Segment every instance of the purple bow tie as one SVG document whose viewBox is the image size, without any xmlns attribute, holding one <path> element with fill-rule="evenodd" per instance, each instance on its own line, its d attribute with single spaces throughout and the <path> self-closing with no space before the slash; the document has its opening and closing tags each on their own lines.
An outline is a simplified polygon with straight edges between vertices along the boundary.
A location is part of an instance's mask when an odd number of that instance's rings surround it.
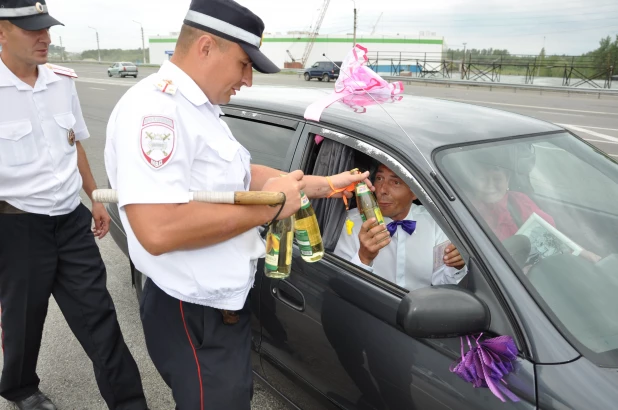
<svg viewBox="0 0 618 410">
<path fill-rule="evenodd" d="M 404 231 L 410 235 L 415 231 L 416 227 L 416 221 L 408 220 L 399 220 L 401 221 L 396 221 L 390 222 L 387 226 L 387 228 L 390 234 L 390 236 L 393 236 L 397 230 L 397 226 L 401 226 Z"/>
</svg>

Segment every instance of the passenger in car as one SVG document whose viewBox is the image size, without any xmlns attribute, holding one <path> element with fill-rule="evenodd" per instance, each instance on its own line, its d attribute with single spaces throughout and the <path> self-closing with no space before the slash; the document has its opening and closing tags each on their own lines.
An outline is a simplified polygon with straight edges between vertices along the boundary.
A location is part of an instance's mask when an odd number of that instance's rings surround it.
<svg viewBox="0 0 618 410">
<path fill-rule="evenodd" d="M 554 218 L 540 209 L 537 204 L 524 193 L 509 190 L 509 182 L 511 178 L 511 171 L 503 166 L 493 164 L 486 162 L 478 162 L 474 164 L 469 164 L 472 168 L 474 177 L 471 183 L 475 197 L 474 204 L 496 236 L 502 241 L 514 235 L 528 218 L 535 213 L 555 227 Z"/>
<path fill-rule="evenodd" d="M 535 213 L 556 228 L 555 220 L 544 211 L 525 193 L 509 190 L 509 186 L 515 166 L 509 160 L 508 156 L 498 154 L 491 156 L 485 155 L 467 163 L 472 175 L 470 183 L 474 197 L 473 204 L 499 240 L 507 246 L 505 241 L 515 236 L 524 223 Z M 578 255 L 594 264 L 603 258 L 590 251 L 584 249 Z M 530 262 L 527 257 L 519 261 L 520 266 Z M 527 272 L 531 265 L 527 265 L 522 268 Z"/>
<path fill-rule="evenodd" d="M 427 211 L 424 206 L 415 204 L 416 196 L 402 179 L 384 165 L 380 165 L 375 175 L 375 194 L 386 224 L 374 227 L 375 219 L 370 219 L 363 223 L 358 208 L 348 211 L 348 217 L 354 224 L 351 235 L 344 226 L 334 253 L 371 272 L 409 290 L 441 284 L 457 284 L 465 275 L 464 262 L 459 252 L 451 243 L 435 257 L 433 252 L 440 249 L 449 240 Z"/>
</svg>

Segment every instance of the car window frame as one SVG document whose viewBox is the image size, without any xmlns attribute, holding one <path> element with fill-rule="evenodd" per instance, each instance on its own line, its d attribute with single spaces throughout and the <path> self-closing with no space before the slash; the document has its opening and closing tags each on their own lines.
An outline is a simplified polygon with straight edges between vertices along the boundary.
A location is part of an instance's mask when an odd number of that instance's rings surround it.
<svg viewBox="0 0 618 410">
<path fill-rule="evenodd" d="M 250 122 L 264 124 L 276 127 L 281 127 L 295 130 L 285 156 L 281 171 L 285 171 L 289 170 L 293 160 L 294 155 L 305 126 L 305 122 L 297 118 L 272 113 L 259 110 L 246 106 L 238 105 L 231 103 L 221 108 L 225 115 L 233 118 Z M 253 158 L 253 153 L 250 153 Z"/>
<path fill-rule="evenodd" d="M 496 250 L 502 257 L 510 268 L 512 274 L 517 278 L 528 293 L 539 306 L 542 312 L 557 330 L 573 347 L 580 354 L 598 366 L 614 368 L 618 367 L 618 349 L 613 350 L 602 353 L 596 353 L 579 341 L 566 327 L 540 295 L 533 284 L 527 279 L 514 259 L 503 246 L 496 246 L 496 238 L 489 235 L 491 229 L 480 215 L 472 203 L 466 198 L 460 200 L 481 229 L 486 237 L 494 246 Z M 600 149 L 567 130 L 558 130 L 546 132 L 512 136 L 487 140 L 453 144 L 441 147 L 432 153 L 432 158 L 439 171 L 444 175 L 443 167 L 440 166 L 440 160 L 447 150 L 478 145 L 508 143 L 515 140 L 564 135 L 568 134 L 591 147 L 596 151 L 605 155 Z M 463 192 L 457 186 L 453 186 L 454 181 L 444 177 L 445 183 L 455 192 Z M 603 174 L 602 170 L 596 169 Z"/>
<path fill-rule="evenodd" d="M 346 145 L 384 163 L 394 160 L 400 165 L 405 168 L 409 176 L 399 175 L 414 191 L 432 217 L 451 241 L 460 251 L 467 265 L 473 262 L 483 279 L 477 282 L 483 282 L 478 288 L 487 288 L 493 303 L 497 308 L 502 310 L 502 314 L 494 318 L 502 323 L 498 326 L 506 329 L 508 333 L 513 335 L 518 348 L 525 359 L 531 359 L 531 351 L 522 325 L 506 301 L 506 297 L 500 289 L 494 285 L 492 274 L 483 263 L 479 263 L 478 258 L 472 259 L 468 249 L 474 249 L 474 244 L 465 236 L 465 227 L 445 211 L 446 207 L 441 202 L 448 201 L 443 192 L 436 189 L 425 177 L 420 169 L 398 151 L 388 146 L 383 142 L 359 133 L 329 124 L 318 124 L 308 121 L 293 160 L 291 169 L 307 170 L 308 152 L 310 147 L 312 134 L 318 134 Z M 325 252 L 323 258 L 327 261 L 336 265 L 350 273 L 360 278 L 369 285 L 403 299 L 410 291 L 400 287 L 387 280 L 375 275 L 332 253 Z M 440 344 L 440 339 L 436 339 L 431 345 L 446 355 L 452 356 L 452 351 L 445 348 Z M 354 141 L 360 141 L 362 145 L 372 147 L 371 152 L 365 151 L 358 146 Z M 377 158 L 375 152 L 379 154 Z"/>
</svg>

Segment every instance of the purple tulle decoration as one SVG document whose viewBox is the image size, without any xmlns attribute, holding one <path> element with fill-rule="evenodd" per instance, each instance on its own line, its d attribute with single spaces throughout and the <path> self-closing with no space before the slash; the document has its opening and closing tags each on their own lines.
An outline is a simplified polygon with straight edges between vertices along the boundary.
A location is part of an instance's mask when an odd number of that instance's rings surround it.
<svg viewBox="0 0 618 410">
<path fill-rule="evenodd" d="M 507 388 L 504 379 L 514 369 L 513 364 L 517 357 L 517 349 L 514 340 L 509 336 L 502 336 L 480 341 L 482 334 L 475 338 L 476 346 L 473 346 L 468 335 L 466 338 L 470 349 L 464 355 L 464 345 L 463 338 L 461 338 L 461 359 L 451 365 L 450 371 L 454 373 L 467 382 L 472 383 L 475 388 L 485 387 L 490 389 L 493 394 L 503 402 L 506 401 L 503 394 L 514 402 L 518 402 L 519 398 Z"/>
</svg>

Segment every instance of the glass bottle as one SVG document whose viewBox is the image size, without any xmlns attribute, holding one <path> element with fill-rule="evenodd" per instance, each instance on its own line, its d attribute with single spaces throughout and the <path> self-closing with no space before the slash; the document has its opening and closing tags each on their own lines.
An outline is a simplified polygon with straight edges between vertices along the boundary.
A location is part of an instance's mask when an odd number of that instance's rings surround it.
<svg viewBox="0 0 618 410">
<path fill-rule="evenodd" d="M 301 207 L 295 216 L 295 238 L 300 249 L 301 257 L 307 262 L 311 263 L 316 262 L 322 259 L 324 253 L 324 249 L 319 227 L 315 213 L 308 198 L 305 193 L 301 191 Z"/>
<path fill-rule="evenodd" d="M 377 225 L 384 225 L 384 218 L 373 193 L 364 182 L 360 182 L 356 185 L 355 192 L 357 201 L 357 205 L 363 222 L 366 222 L 368 219 L 375 218 L 377 222 Z"/>
<path fill-rule="evenodd" d="M 284 279 L 289 277 L 291 271 L 294 231 L 294 215 L 290 217 L 275 221 L 270 227 L 266 239 L 265 275 L 270 278 L 279 279 Z"/>
</svg>

